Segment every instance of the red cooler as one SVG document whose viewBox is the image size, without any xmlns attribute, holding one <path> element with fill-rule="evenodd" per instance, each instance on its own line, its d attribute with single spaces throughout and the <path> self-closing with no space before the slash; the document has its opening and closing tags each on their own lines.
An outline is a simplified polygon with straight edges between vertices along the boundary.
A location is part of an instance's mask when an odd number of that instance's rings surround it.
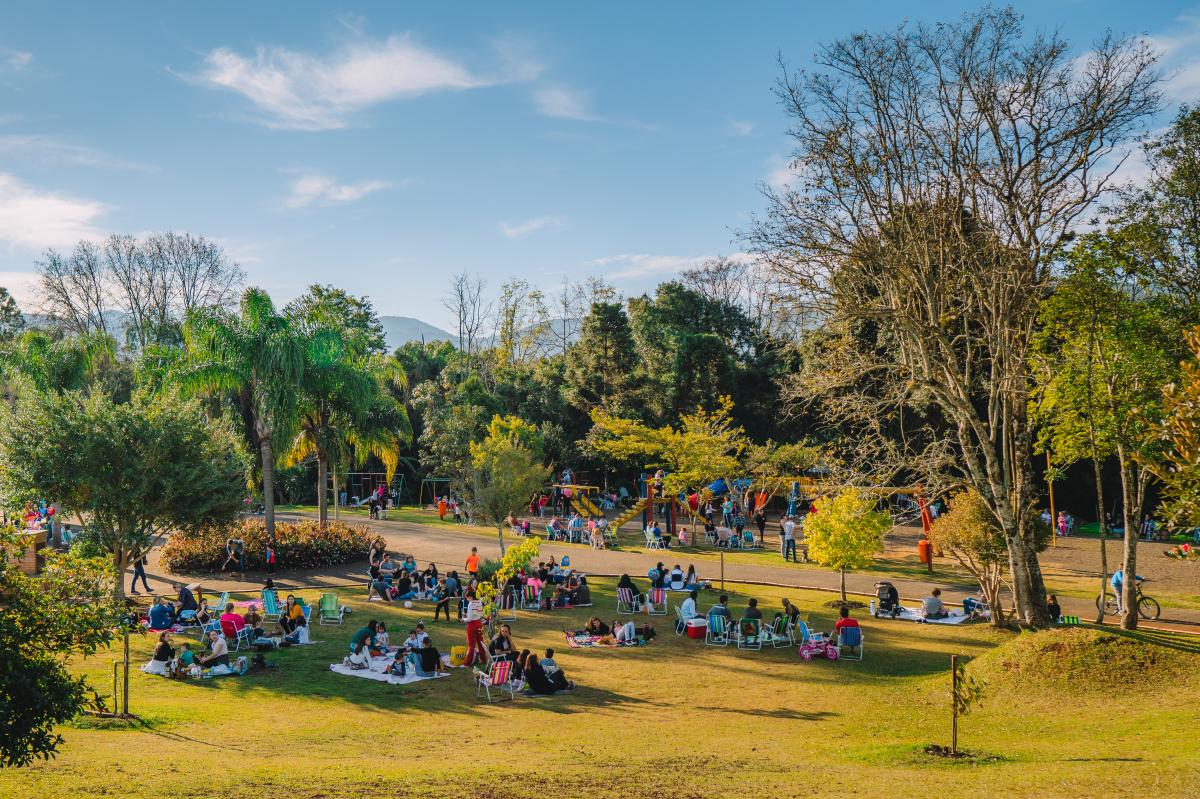
<svg viewBox="0 0 1200 799">
<path fill-rule="evenodd" d="M 695 617 L 687 621 L 686 626 L 687 636 L 692 639 L 705 639 L 707 630 L 707 619 L 700 617 Z"/>
</svg>

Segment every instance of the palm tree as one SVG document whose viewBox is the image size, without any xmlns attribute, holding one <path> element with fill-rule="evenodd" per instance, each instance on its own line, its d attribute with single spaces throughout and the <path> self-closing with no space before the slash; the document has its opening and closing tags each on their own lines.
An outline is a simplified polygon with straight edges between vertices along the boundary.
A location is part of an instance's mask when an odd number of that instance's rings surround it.
<svg viewBox="0 0 1200 799">
<path fill-rule="evenodd" d="M 306 361 L 303 340 L 288 317 L 277 312 L 269 295 L 261 289 L 249 288 L 243 295 L 237 316 L 219 308 L 199 309 L 189 314 L 183 330 L 188 357 L 176 379 L 185 390 L 194 393 L 231 392 L 243 417 L 251 443 L 260 453 L 267 536 L 273 542 L 275 533 L 274 502 L 274 471 L 277 442 L 290 442 L 297 425 L 296 390 L 303 378 Z"/>
<path fill-rule="evenodd" d="M 29 330 L 14 338 L 0 349 L 0 376 L 12 384 L 8 392 L 12 397 L 22 384 L 37 391 L 61 393 L 65 391 L 84 388 L 95 375 L 96 368 L 112 360 L 115 355 L 115 343 L 110 337 L 97 333 L 86 337 L 58 337 L 41 330 Z"/>
</svg>

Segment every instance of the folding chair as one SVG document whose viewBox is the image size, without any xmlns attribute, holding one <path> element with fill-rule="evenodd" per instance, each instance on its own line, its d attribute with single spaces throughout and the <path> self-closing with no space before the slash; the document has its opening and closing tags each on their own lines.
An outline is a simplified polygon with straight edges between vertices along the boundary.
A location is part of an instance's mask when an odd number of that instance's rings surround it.
<svg viewBox="0 0 1200 799">
<path fill-rule="evenodd" d="M 618 544 L 618 538 L 615 529 L 610 525 L 606 525 L 602 531 L 602 537 L 605 545 L 611 548 L 615 548 Z"/>
<path fill-rule="evenodd" d="M 653 533 L 648 527 L 644 531 L 646 545 L 648 549 L 662 549 L 663 547 L 661 540 L 656 536 Z"/>
<path fill-rule="evenodd" d="M 647 611 L 648 615 L 667 615 L 668 611 L 668 604 L 666 596 L 666 590 L 661 588 L 650 589 L 650 591 L 647 596 Z"/>
<path fill-rule="evenodd" d="M 762 640 L 760 620 L 743 618 L 738 621 L 735 630 L 736 641 L 738 649 L 755 650 L 762 650 Z"/>
<path fill-rule="evenodd" d="M 343 613 L 338 596 L 335 594 L 323 594 L 320 600 L 318 620 L 320 624 L 343 624 Z"/>
<path fill-rule="evenodd" d="M 637 612 L 640 608 L 640 601 L 638 596 L 629 588 L 617 588 L 617 595 L 616 612 L 622 614 L 632 614 Z"/>
<path fill-rule="evenodd" d="M 776 648 L 787 646 L 792 643 L 792 637 L 785 616 L 779 616 L 770 626 L 763 628 L 762 632 L 763 644 L 769 644 Z"/>
<path fill-rule="evenodd" d="M 232 644 L 230 651 L 238 651 L 244 643 L 248 648 L 251 643 L 251 630 L 248 625 L 236 630 L 232 624 L 220 623 L 220 629 L 227 642 Z"/>
<path fill-rule="evenodd" d="M 503 589 L 497 598 L 496 606 L 497 608 L 497 618 L 504 620 L 517 620 L 517 614 L 516 608 L 517 602 L 514 588 L 510 586 Z"/>
<path fill-rule="evenodd" d="M 677 622 L 675 626 L 675 632 L 677 636 L 683 636 L 686 632 L 688 618 L 684 617 L 681 607 L 677 605 L 675 608 L 677 618 Z"/>
<path fill-rule="evenodd" d="M 839 659 L 855 660 L 862 661 L 865 647 L 865 638 L 860 627 L 845 627 L 839 632 L 837 644 Z"/>
<path fill-rule="evenodd" d="M 222 632 L 220 623 L 217 619 L 213 619 L 208 622 L 198 627 L 201 642 L 207 640 L 208 634 L 213 631 Z"/>
<path fill-rule="evenodd" d="M 270 589 L 263 589 L 261 593 L 264 621 L 274 622 L 279 620 L 281 614 L 278 602 L 278 597 L 275 591 Z"/>
<path fill-rule="evenodd" d="M 224 612 L 226 607 L 230 600 L 230 595 L 228 591 L 225 591 L 220 594 L 216 604 L 216 612 L 219 614 Z"/>
<path fill-rule="evenodd" d="M 729 643 L 728 622 L 725 616 L 717 614 L 710 614 L 708 617 L 708 624 L 705 641 L 707 645 L 718 646 L 727 646 Z"/>
<path fill-rule="evenodd" d="M 542 591 L 541 587 L 527 585 L 523 587 L 522 602 L 522 610 L 541 611 L 541 599 Z"/>
<path fill-rule="evenodd" d="M 494 660 L 491 664 L 487 673 L 476 668 L 472 669 L 477 688 L 477 698 L 484 692 L 489 702 L 494 702 L 490 691 L 493 687 L 497 688 L 499 698 L 503 700 L 503 694 L 506 690 L 510 695 L 510 699 L 515 699 L 516 688 L 511 679 L 512 662 L 508 660 Z"/>
</svg>

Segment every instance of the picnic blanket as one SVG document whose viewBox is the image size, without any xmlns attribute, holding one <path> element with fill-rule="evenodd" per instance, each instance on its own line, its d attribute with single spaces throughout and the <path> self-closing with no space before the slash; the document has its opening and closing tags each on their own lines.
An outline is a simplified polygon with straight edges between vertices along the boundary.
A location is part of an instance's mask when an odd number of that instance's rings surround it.
<svg viewBox="0 0 1200 799">
<path fill-rule="evenodd" d="M 578 633 L 571 631 L 564 631 L 565 639 L 570 648 L 612 648 L 638 646 L 644 646 L 647 642 L 642 638 L 618 644 L 612 636 L 600 636 L 589 634 Z"/>
<path fill-rule="evenodd" d="M 961 611 L 951 612 L 953 614 L 945 618 L 937 619 L 924 619 L 922 611 L 919 609 L 902 608 L 899 618 L 916 622 L 922 621 L 931 624 L 957 625 L 965 622 L 973 617 L 968 614 L 966 614 Z"/>
<path fill-rule="evenodd" d="M 411 671 L 403 677 L 388 673 L 388 669 L 395 659 L 394 652 L 385 656 L 372 657 L 368 669 L 353 669 L 340 663 L 330 664 L 330 670 L 340 675 L 361 678 L 397 685 L 402 685 L 435 678 L 433 677 L 421 677 Z M 435 675 L 441 677 L 448 676 L 447 674 Z M 443 656 L 444 663 L 447 656 Z"/>
</svg>

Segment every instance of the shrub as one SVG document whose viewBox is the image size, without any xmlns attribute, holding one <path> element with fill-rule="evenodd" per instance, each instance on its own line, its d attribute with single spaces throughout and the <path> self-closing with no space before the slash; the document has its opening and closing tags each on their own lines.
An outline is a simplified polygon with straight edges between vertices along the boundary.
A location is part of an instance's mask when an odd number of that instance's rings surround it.
<svg viewBox="0 0 1200 799">
<path fill-rule="evenodd" d="M 295 523 L 276 522 L 276 568 L 287 569 L 293 568 L 308 569 L 340 565 L 353 561 L 366 559 L 373 544 L 382 540 L 365 526 L 330 522 L 323 528 L 317 521 L 303 521 Z M 227 558 L 226 547 L 229 538 L 240 537 L 245 543 L 247 569 L 263 569 L 265 565 L 267 539 L 264 522 L 260 519 L 248 519 L 230 526 L 216 527 L 199 532 L 172 535 L 163 549 L 162 562 L 173 573 L 200 573 L 218 571 Z"/>
</svg>

